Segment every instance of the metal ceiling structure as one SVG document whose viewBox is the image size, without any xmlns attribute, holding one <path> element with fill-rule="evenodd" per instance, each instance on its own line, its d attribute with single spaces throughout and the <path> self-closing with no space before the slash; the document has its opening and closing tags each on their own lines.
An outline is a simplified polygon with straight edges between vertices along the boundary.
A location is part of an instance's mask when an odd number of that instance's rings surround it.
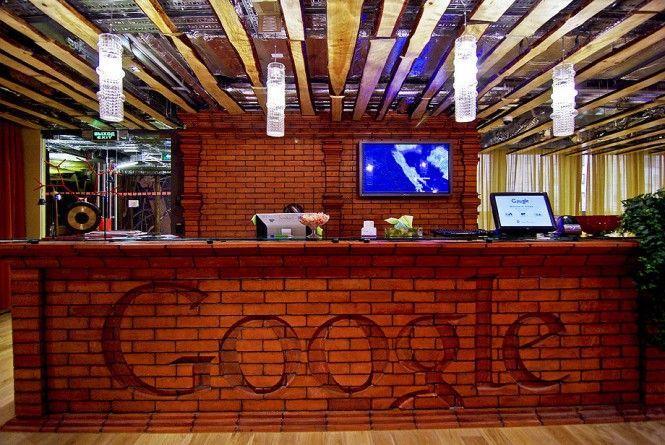
<svg viewBox="0 0 665 445">
<path fill-rule="evenodd" d="M 144 130 L 178 128 L 178 113 L 225 109 L 232 113 L 262 112 L 266 66 L 274 53 L 282 53 L 287 73 L 287 111 L 306 114 L 331 113 L 334 120 L 358 118 L 364 115 L 382 119 L 388 111 L 409 114 L 415 123 L 434 115 L 452 112 L 452 78 L 449 67 L 454 39 L 464 31 L 465 12 L 469 31 L 479 36 L 479 117 L 477 122 L 486 152 L 496 149 L 526 151 L 534 148 L 559 149 L 644 123 L 656 122 L 630 134 L 626 140 L 660 129 L 659 118 L 665 117 L 665 83 L 659 74 L 664 68 L 665 0 L 167 0 L 5 0 L 0 8 L 0 37 L 9 44 L 0 46 L 0 111 L 48 129 L 63 128 L 63 124 L 84 129 L 109 127 L 97 118 L 89 91 L 97 91 L 91 70 L 98 64 L 94 36 L 101 31 L 123 34 L 127 58 L 125 82 L 128 118 L 120 127 Z M 552 138 L 548 128 L 551 68 L 564 58 L 573 58 L 577 72 L 578 107 L 583 107 L 576 124 L 583 130 L 571 138 Z M 340 21 L 337 14 L 357 5 L 357 25 Z M 334 43 L 345 38 L 356 44 L 352 51 L 339 52 Z M 374 45 L 384 44 L 384 53 L 373 53 Z M 63 106 L 44 105 L 44 96 Z M 348 61 L 348 72 L 338 69 Z"/>
</svg>

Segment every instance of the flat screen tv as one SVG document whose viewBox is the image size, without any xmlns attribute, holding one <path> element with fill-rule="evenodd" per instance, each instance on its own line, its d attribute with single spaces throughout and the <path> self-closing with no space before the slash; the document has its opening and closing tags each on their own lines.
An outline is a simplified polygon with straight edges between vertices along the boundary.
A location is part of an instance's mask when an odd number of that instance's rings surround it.
<svg viewBox="0 0 665 445">
<path fill-rule="evenodd" d="M 452 176 L 452 167 L 451 144 L 447 142 L 382 142 L 361 142 L 359 150 L 359 191 L 361 196 L 371 197 L 420 196 L 431 196 L 446 195 L 451 193 Z"/>
</svg>

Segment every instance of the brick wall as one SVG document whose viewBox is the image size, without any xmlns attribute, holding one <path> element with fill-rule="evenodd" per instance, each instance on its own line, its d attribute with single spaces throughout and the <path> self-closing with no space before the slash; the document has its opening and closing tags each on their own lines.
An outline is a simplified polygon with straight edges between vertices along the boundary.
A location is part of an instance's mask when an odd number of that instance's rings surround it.
<svg viewBox="0 0 665 445">
<path fill-rule="evenodd" d="M 432 118 L 419 127 L 403 116 L 390 116 L 382 122 L 369 119 L 360 121 L 330 122 L 329 116 L 306 117 L 295 115 L 288 115 L 285 138 L 270 138 L 265 135 L 264 116 L 254 114 L 235 117 L 217 113 L 182 115 L 187 129 L 179 132 L 179 146 L 184 160 L 184 188 L 183 203 L 186 235 L 198 237 L 254 237 L 254 232 L 249 220 L 254 213 L 280 212 L 284 205 L 294 202 L 304 205 L 307 211 L 327 211 L 331 216 L 326 233 L 331 236 L 358 236 L 364 219 L 373 219 L 382 231 L 385 217 L 413 214 L 416 224 L 428 230 L 434 227 L 475 228 L 477 223 L 476 171 L 479 137 L 474 127 L 468 124 L 458 124 L 446 117 Z M 358 143 L 364 140 L 392 140 L 415 141 L 449 140 L 453 145 L 453 195 L 444 197 L 394 199 L 360 198 L 357 187 L 357 159 Z"/>
<path fill-rule="evenodd" d="M 444 407 L 529 407 L 637 403 L 640 399 L 639 351 L 635 316 L 636 290 L 627 273 L 635 251 L 633 243 L 468 243 L 357 243 L 275 244 L 198 242 L 161 245 L 30 245 L 13 264 L 13 317 L 17 416 L 67 412 L 144 412 L 395 410 Z M 662 361 L 651 361 L 647 402 L 662 405 Z"/>
</svg>

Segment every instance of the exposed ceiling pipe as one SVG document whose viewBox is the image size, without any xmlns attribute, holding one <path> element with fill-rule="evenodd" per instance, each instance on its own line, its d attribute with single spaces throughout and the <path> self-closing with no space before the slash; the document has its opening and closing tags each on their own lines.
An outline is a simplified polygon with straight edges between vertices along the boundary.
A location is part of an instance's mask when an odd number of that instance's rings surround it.
<svg viewBox="0 0 665 445">
<path fill-rule="evenodd" d="M 130 34 L 127 34 L 130 44 L 129 46 L 132 53 L 136 55 L 144 64 L 155 67 L 162 71 L 176 84 L 178 89 L 187 92 L 188 96 L 192 94 L 191 90 L 183 83 L 181 79 L 177 76 L 156 57 L 153 52 L 149 49 L 141 42 L 137 38 Z"/>
</svg>

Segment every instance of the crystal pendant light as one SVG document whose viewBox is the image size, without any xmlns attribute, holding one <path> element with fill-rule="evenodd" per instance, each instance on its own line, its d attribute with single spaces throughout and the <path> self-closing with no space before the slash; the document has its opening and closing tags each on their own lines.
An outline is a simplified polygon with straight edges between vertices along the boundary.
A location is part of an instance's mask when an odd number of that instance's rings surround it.
<svg viewBox="0 0 665 445">
<path fill-rule="evenodd" d="M 279 62 L 273 61 L 268 65 L 267 74 L 267 119 L 266 132 L 268 136 L 275 137 L 284 137 L 285 103 L 285 65 Z"/>
<path fill-rule="evenodd" d="M 121 122 L 124 118 L 124 108 L 123 79 L 125 75 L 122 65 L 122 54 L 123 50 L 121 37 L 117 35 L 109 33 L 103 33 L 99 35 L 98 47 L 99 57 L 99 63 L 97 71 L 99 78 L 99 90 L 97 94 L 99 105 L 99 116 L 101 120 L 112 122 Z"/>
<path fill-rule="evenodd" d="M 476 39 L 474 35 L 470 34 L 464 34 L 455 40 L 454 67 L 454 86 L 455 118 L 456 122 L 470 122 L 476 119 L 477 79 L 477 68 Z"/>
<path fill-rule="evenodd" d="M 563 62 L 554 67 L 552 78 L 552 96 L 551 94 L 553 112 L 551 115 L 553 127 L 553 136 L 558 137 L 573 135 L 575 128 L 575 117 L 578 113 L 575 109 L 575 98 L 577 94 L 574 81 L 575 75 L 574 65 L 571 63 Z"/>
</svg>

